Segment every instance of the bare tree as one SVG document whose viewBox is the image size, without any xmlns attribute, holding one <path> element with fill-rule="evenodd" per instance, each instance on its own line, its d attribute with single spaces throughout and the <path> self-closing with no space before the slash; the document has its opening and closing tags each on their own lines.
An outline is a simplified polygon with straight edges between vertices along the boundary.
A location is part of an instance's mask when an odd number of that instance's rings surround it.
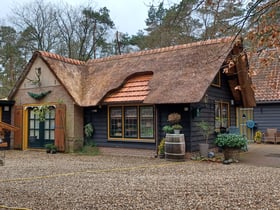
<svg viewBox="0 0 280 210">
<path fill-rule="evenodd" d="M 27 4 L 22 7 L 19 7 L 14 10 L 14 15 L 13 22 L 16 26 L 18 30 L 22 31 L 22 41 L 28 42 L 28 50 L 32 51 L 37 50 L 51 51 L 57 43 L 59 34 L 56 25 L 56 19 L 57 13 L 55 7 L 51 3 L 47 3 L 43 0 L 35 0 L 34 2 Z"/>
</svg>

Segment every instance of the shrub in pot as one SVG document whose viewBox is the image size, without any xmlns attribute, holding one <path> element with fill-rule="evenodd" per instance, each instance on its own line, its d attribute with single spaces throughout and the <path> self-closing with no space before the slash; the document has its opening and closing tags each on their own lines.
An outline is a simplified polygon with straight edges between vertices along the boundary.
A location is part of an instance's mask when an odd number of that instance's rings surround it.
<svg viewBox="0 0 280 210">
<path fill-rule="evenodd" d="M 261 131 L 257 131 L 255 134 L 254 139 L 256 143 L 260 144 L 262 140 L 262 137 L 263 135 Z"/>
<path fill-rule="evenodd" d="M 183 128 L 180 124 L 174 124 L 173 126 L 172 124 L 172 129 L 173 129 L 175 134 L 179 134 L 180 132 Z"/>
<path fill-rule="evenodd" d="M 218 134 L 215 140 L 215 145 L 223 149 L 225 161 L 232 158 L 231 154 L 233 150 L 238 150 L 238 151 L 247 147 L 247 140 L 245 136 L 238 134 Z"/>
<path fill-rule="evenodd" d="M 200 133 L 201 132 L 205 140 L 205 143 L 203 143 L 199 144 L 200 151 L 200 155 L 204 157 L 207 157 L 208 155 L 209 144 L 208 143 L 209 135 L 214 132 L 214 127 L 210 125 L 210 123 L 203 121 L 200 122 L 196 124 L 200 129 Z"/>
</svg>

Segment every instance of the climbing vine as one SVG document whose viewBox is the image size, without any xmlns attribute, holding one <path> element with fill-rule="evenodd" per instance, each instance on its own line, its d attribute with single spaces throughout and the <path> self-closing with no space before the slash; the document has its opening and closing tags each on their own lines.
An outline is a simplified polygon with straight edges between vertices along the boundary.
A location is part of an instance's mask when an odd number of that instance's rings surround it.
<svg viewBox="0 0 280 210">
<path fill-rule="evenodd" d="M 38 116 L 40 121 L 42 122 L 45 121 L 46 115 L 47 114 L 50 112 L 49 106 L 47 105 L 41 105 L 43 106 L 38 106 L 33 109 L 34 114 Z"/>
</svg>

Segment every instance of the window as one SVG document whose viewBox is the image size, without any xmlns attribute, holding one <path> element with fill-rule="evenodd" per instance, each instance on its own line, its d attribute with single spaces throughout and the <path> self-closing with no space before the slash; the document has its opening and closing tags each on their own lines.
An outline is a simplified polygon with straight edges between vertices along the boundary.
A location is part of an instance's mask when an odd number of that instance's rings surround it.
<svg viewBox="0 0 280 210">
<path fill-rule="evenodd" d="M 140 107 L 140 138 L 153 138 L 154 136 L 154 124 L 153 111 L 153 107 Z"/>
<path fill-rule="evenodd" d="M 137 111 L 137 107 L 124 107 L 125 111 L 124 121 L 125 123 L 125 131 L 124 131 L 126 139 L 127 138 L 137 138 L 138 134 L 138 126 Z"/>
<path fill-rule="evenodd" d="M 222 127 L 226 128 L 229 127 L 229 103 L 225 102 L 215 102 L 215 129 L 218 130 Z"/>
<path fill-rule="evenodd" d="M 114 139 L 125 140 L 127 139 L 132 140 L 149 141 L 153 140 L 154 136 L 154 108 L 151 106 L 113 106 L 109 108 L 109 128 L 108 135 L 109 133 L 109 138 Z"/>
<path fill-rule="evenodd" d="M 122 108 L 120 107 L 111 107 L 110 110 L 110 137 L 122 137 Z"/>
<path fill-rule="evenodd" d="M 221 75 L 220 71 L 219 71 L 212 82 L 212 85 L 217 87 L 221 87 Z"/>
</svg>

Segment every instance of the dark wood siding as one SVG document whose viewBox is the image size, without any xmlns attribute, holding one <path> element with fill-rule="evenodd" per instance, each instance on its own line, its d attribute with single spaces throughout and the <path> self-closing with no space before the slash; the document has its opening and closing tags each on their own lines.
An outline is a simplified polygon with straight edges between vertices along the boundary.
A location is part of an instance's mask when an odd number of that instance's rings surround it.
<svg viewBox="0 0 280 210">
<path fill-rule="evenodd" d="M 257 107 L 254 108 L 254 120 L 257 124 L 257 130 L 266 131 L 267 128 L 278 128 L 276 129 L 280 130 L 280 103 L 272 103 L 270 104 L 257 104 Z"/>
<path fill-rule="evenodd" d="M 108 141 L 108 137 L 107 133 L 108 131 L 107 110 L 107 106 L 102 106 L 101 108 L 97 107 L 95 107 L 85 108 L 85 124 L 91 122 L 94 127 L 95 130 L 92 141 L 98 146 L 107 147 L 116 147 L 129 148 L 150 149 L 155 149 L 155 143 L 132 142 L 120 141 Z"/>
<path fill-rule="evenodd" d="M 168 116 L 168 115 L 175 112 L 180 114 L 181 116 L 181 120 L 180 124 L 183 126 L 183 130 L 181 131 L 185 136 L 186 151 L 190 151 L 191 147 L 190 136 L 191 129 L 190 131 L 191 113 L 191 112 L 190 108 L 188 104 L 169 104 L 165 105 L 157 105 L 158 115 L 158 140 L 160 141 L 161 139 L 165 137 L 165 133 L 161 130 L 164 126 L 169 124 L 168 120 L 167 122 Z M 188 111 L 185 111 L 184 108 L 188 107 Z"/>
<path fill-rule="evenodd" d="M 198 128 L 197 123 L 201 121 L 205 121 L 210 123 L 210 125 L 214 127 L 215 123 L 215 101 L 226 102 L 229 104 L 230 112 L 230 126 L 236 126 L 236 109 L 234 105 L 231 105 L 231 101 L 233 98 L 225 75 L 221 73 L 221 87 L 210 86 L 206 92 L 207 98 L 206 100 L 202 99 L 202 102 L 197 104 L 192 104 L 191 107 L 192 112 L 196 112 L 198 109 L 199 115 L 193 115 L 192 118 L 190 130 L 190 135 L 191 133 L 190 139 L 191 139 L 190 143 L 191 145 L 187 148 L 192 148 L 189 151 L 191 152 L 199 150 L 199 143 L 205 143 L 205 140 L 201 132 L 199 126 Z M 209 137 L 208 143 L 210 144 L 210 147 L 214 147 L 214 140 L 217 135 L 213 132 Z"/>
</svg>

